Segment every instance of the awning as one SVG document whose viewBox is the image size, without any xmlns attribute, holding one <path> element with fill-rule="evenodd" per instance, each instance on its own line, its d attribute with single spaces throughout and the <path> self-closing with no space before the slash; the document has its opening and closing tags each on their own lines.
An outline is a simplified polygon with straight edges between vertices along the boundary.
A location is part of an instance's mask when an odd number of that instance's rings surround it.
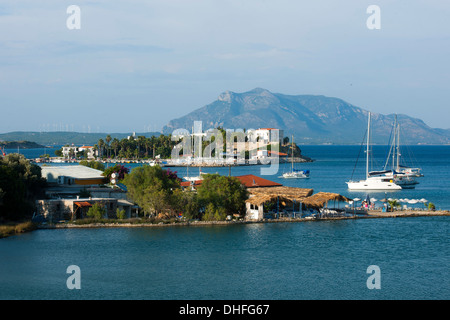
<svg viewBox="0 0 450 320">
<path fill-rule="evenodd" d="M 93 206 L 88 202 L 85 201 L 81 202 L 75 202 L 73 203 L 79 207 L 89 207 Z"/>
</svg>

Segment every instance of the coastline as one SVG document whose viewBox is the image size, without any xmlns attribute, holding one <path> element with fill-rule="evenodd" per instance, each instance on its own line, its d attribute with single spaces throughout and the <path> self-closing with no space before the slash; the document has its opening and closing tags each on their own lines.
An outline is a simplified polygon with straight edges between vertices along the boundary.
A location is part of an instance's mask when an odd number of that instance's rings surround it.
<svg viewBox="0 0 450 320">
<path fill-rule="evenodd" d="M 157 223 L 98 223 L 80 224 L 66 223 L 47 225 L 41 225 L 37 226 L 37 229 L 78 229 L 101 228 L 137 228 L 160 227 L 189 226 L 225 226 L 241 224 L 279 223 L 284 223 L 320 221 L 338 220 L 361 219 L 392 218 L 422 217 L 443 216 L 450 216 L 450 210 L 430 211 L 412 211 L 377 212 L 372 212 L 367 215 L 361 215 L 334 217 L 313 218 L 309 217 L 303 218 L 281 218 L 277 219 L 226 221 L 195 221 L 177 222 L 165 223 L 163 222 Z"/>
</svg>

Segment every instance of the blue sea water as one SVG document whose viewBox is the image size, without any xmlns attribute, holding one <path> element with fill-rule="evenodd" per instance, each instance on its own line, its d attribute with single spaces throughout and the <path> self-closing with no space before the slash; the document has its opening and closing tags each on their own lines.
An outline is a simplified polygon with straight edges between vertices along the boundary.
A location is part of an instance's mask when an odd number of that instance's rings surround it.
<svg viewBox="0 0 450 320">
<path fill-rule="evenodd" d="M 139 228 L 119 228 L 40 230 L 0 240 L 0 299 L 70 299 L 231 300 L 373 299 L 422 299 L 445 300 L 450 298 L 450 276 L 448 266 L 450 262 L 449 218 L 437 217 L 395 218 L 311 222 L 255 224 L 220 226 L 190 226 Z M 70 264 L 80 267 L 80 289 L 69 290 L 66 283 L 70 275 L 65 272 Z M 372 273 L 366 270 L 373 265 L 379 266 L 379 289 L 368 289 L 367 282 Z"/>
<path fill-rule="evenodd" d="M 130 228 L 43 230 L 0 239 L 0 299 L 162 299 L 167 300 L 190 299 L 294 300 L 305 299 L 450 299 L 450 259 L 449 216 L 422 217 L 324 221 L 216 226 L 183 226 L 152 228 Z M 302 152 L 317 161 L 297 166 L 311 170 L 311 178 L 303 180 L 279 179 L 279 175 L 291 165 L 281 165 L 279 174 L 262 177 L 290 186 L 311 188 L 315 191 L 337 192 L 350 197 L 363 197 L 367 194 L 347 190 L 345 182 L 351 178 L 360 146 L 302 146 Z M 422 168 L 424 175 L 415 189 L 388 193 L 386 197 L 401 198 L 425 198 L 436 204 L 437 208 L 450 209 L 450 179 L 449 166 L 450 146 L 410 146 L 416 165 Z M 67 269 L 71 265 L 78 265 L 81 271 L 81 290 L 69 290 L 66 285 Z M 381 288 L 369 290 L 367 286 L 368 277 L 367 268 L 372 265 L 379 266 Z M 260 175 L 261 166 L 231 167 L 231 175 L 253 174 Z M 375 159 L 381 167 L 384 162 L 386 147 L 374 146 Z M 359 161 L 353 178 L 363 178 L 365 162 Z M 228 168 L 201 168 L 204 172 L 228 174 Z M 171 168 L 182 176 L 187 173 L 187 168 Z M 190 175 L 197 175 L 199 168 L 189 168 Z M 386 195 L 382 192 L 369 195 L 381 199 Z M 126 164 L 132 169 L 137 164 Z"/>
</svg>

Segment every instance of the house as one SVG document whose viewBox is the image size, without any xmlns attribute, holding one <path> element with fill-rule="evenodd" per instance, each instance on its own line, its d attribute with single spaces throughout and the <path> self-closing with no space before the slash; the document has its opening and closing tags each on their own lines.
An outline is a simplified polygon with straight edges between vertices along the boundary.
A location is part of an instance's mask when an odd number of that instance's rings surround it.
<svg viewBox="0 0 450 320">
<path fill-rule="evenodd" d="M 249 175 L 233 176 L 236 178 L 240 180 L 241 184 L 245 186 L 247 188 L 257 188 L 262 187 L 260 188 L 273 187 L 281 186 L 283 185 L 278 183 L 256 176 L 257 175 L 247 174 Z M 202 180 L 196 180 L 194 181 L 185 181 L 181 182 L 181 187 L 184 188 L 191 187 L 194 189 L 202 183 Z"/>
<path fill-rule="evenodd" d="M 124 210 L 126 218 L 130 218 L 133 216 L 137 216 L 137 206 L 127 200 L 112 198 L 80 198 L 78 197 L 73 199 L 53 199 L 37 200 L 36 202 L 37 214 L 52 222 L 63 220 L 69 220 L 86 218 L 89 208 L 96 203 L 105 209 L 105 216 L 102 218 L 116 218 L 117 210 Z"/>
<path fill-rule="evenodd" d="M 42 177 L 46 178 L 49 185 L 82 186 L 99 185 L 105 183 L 105 178 L 102 171 L 91 168 L 86 166 L 78 165 L 70 165 L 66 166 L 42 166 L 41 171 Z"/>
<path fill-rule="evenodd" d="M 273 144 L 278 143 L 281 145 L 282 140 L 284 136 L 284 131 L 282 130 L 277 129 L 273 128 L 258 128 L 260 129 L 252 130 L 248 130 L 248 135 L 251 136 L 251 141 L 257 141 L 266 145 L 269 144 Z M 278 134 L 276 134 L 275 130 L 278 130 Z"/>
<path fill-rule="evenodd" d="M 95 159 L 97 152 L 95 151 L 93 146 L 84 146 L 84 145 L 80 147 L 75 146 L 71 145 L 73 146 L 63 146 L 62 149 L 62 154 L 64 158 L 72 158 L 76 157 L 78 153 L 83 152 L 85 152 L 87 159 L 90 160 Z"/>
</svg>

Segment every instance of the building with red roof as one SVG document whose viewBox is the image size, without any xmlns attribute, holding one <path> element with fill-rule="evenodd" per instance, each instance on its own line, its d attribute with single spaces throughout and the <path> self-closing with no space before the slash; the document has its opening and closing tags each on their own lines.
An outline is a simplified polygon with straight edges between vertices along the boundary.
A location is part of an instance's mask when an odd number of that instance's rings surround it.
<svg viewBox="0 0 450 320">
<path fill-rule="evenodd" d="M 234 177 L 239 179 L 243 185 L 247 188 L 251 188 L 272 187 L 278 187 L 283 185 L 260 177 L 252 174 L 247 174 L 249 175 L 234 176 Z M 185 181 L 181 182 L 181 187 L 189 187 L 191 186 L 195 188 L 196 187 L 202 183 L 202 180 L 196 180 L 192 182 L 190 181 Z"/>
</svg>

